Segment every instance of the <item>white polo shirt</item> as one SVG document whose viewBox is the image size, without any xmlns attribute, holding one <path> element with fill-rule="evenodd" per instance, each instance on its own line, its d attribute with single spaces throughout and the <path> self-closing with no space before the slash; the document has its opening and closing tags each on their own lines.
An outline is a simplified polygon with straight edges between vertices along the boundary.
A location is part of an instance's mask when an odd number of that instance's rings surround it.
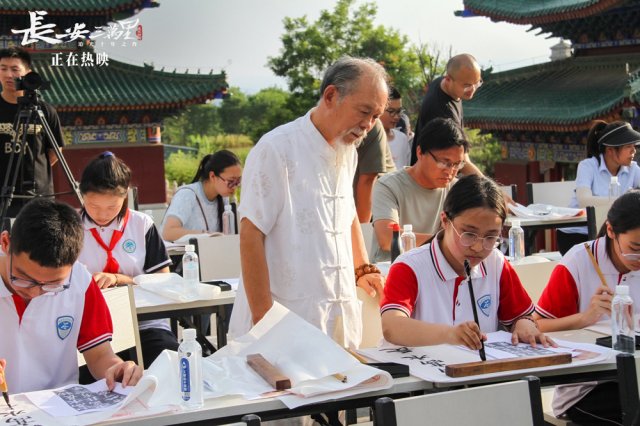
<svg viewBox="0 0 640 426">
<path fill-rule="evenodd" d="M 119 265 L 119 273 L 132 277 L 142 274 L 154 272 L 172 264 L 163 242 L 151 218 L 147 215 L 134 210 L 129 210 L 129 218 L 123 234 L 113 250 L 113 255 Z M 103 271 L 107 261 L 107 253 L 98 243 L 91 233 L 92 228 L 97 229 L 104 243 L 108 246 L 114 230 L 122 230 L 123 220 L 115 220 L 109 225 L 102 227 L 95 224 L 85 213 L 83 217 L 84 235 L 84 244 L 78 260 L 86 265 L 91 274 Z M 139 322 L 139 329 L 158 328 L 170 330 L 167 320 L 152 320 Z"/>
<path fill-rule="evenodd" d="M 5 374 L 11 393 L 18 393 L 55 388 L 78 381 L 77 350 L 83 352 L 112 339 L 112 324 L 110 314 L 101 292 L 84 265 L 77 262 L 73 265 L 70 288 L 57 294 L 47 293 L 32 299 L 27 306 L 22 298 L 12 294 L 0 277 L 0 316 L 2 323 L 0 343 L 0 358 L 5 358 L 7 362 Z"/>
<path fill-rule="evenodd" d="M 445 324 L 453 326 L 474 319 L 466 277 L 460 277 L 448 263 L 439 246 L 440 242 L 435 238 L 431 243 L 405 253 L 398 257 L 391 267 L 387 278 L 381 303 L 381 313 L 391 309 L 400 310 L 409 317 L 425 322 Z M 517 318 L 533 312 L 534 306 L 514 270 L 499 250 L 493 250 L 483 261 L 471 270 L 471 274 L 480 327 L 483 332 L 497 331 L 500 323 L 508 328 Z"/>
<path fill-rule="evenodd" d="M 536 306 L 536 311 L 542 316 L 548 318 L 560 318 L 586 311 L 589 307 L 591 298 L 601 286 L 599 277 L 583 244 L 578 244 L 571 248 L 553 270 L 548 283 L 543 292 Z M 606 251 L 606 236 L 588 243 L 591 251 L 595 258 L 612 293 L 615 294 L 615 287 L 620 284 L 628 285 L 632 299 L 640 301 L 640 271 L 632 271 L 622 275 L 615 267 Z M 636 303 L 634 307 L 636 312 L 640 312 L 640 304 Z M 609 316 L 605 315 L 601 319 L 609 319 Z"/>
</svg>

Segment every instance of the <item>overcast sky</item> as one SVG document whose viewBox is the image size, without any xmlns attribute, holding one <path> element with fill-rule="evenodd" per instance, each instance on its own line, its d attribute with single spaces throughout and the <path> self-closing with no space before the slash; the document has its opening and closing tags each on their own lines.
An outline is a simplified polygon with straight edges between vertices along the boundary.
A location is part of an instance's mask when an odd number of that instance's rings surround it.
<svg viewBox="0 0 640 426">
<path fill-rule="evenodd" d="M 156 69 L 173 70 L 195 72 L 199 69 L 203 72 L 226 70 L 228 83 L 250 93 L 254 93 L 265 87 L 275 86 L 286 88 L 286 82 L 272 73 L 266 66 L 268 56 L 277 55 L 282 46 L 280 38 L 283 32 L 283 17 L 307 16 L 312 23 L 317 18 L 321 10 L 334 8 L 336 0 L 159 0 L 160 7 L 146 10 L 136 16 L 143 28 L 143 38 L 136 47 L 126 46 L 96 46 L 98 50 L 105 50 L 111 58 L 132 64 L 153 63 Z M 446 52 L 451 46 L 453 53 L 472 53 L 483 67 L 493 66 L 498 71 L 548 61 L 550 49 L 559 39 L 547 39 L 545 35 L 536 36 L 535 31 L 527 33 L 528 26 L 495 23 L 484 17 L 464 18 L 455 17 L 453 11 L 463 9 L 463 0 L 374 0 L 378 7 L 377 23 L 397 29 L 415 43 L 422 42 L 437 46 Z"/>
</svg>

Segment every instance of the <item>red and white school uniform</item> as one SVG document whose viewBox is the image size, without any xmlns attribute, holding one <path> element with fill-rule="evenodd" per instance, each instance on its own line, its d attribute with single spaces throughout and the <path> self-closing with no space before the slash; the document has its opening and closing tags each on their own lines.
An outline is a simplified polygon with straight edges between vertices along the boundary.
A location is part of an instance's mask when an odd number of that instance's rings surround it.
<svg viewBox="0 0 640 426">
<path fill-rule="evenodd" d="M 586 311 L 589 306 L 591 298 L 601 286 L 601 282 L 583 243 L 574 246 L 565 254 L 560 262 L 553 270 L 548 283 L 540 297 L 535 310 L 542 316 L 548 318 L 560 318 Z M 615 293 L 615 287 L 620 284 L 628 285 L 632 300 L 640 300 L 640 271 L 632 271 L 622 275 L 615 267 L 606 251 L 606 243 L 607 237 L 602 237 L 593 241 L 588 242 L 589 249 L 594 256 L 599 267 L 612 294 Z M 554 395 L 554 399 L 552 405 L 555 416 L 562 414 L 595 387 L 596 381 L 579 385 L 557 386 Z M 634 308 L 637 314 L 640 309 L 640 304 L 635 303 Z M 608 315 L 603 315 L 602 319 L 609 319 Z"/>
<path fill-rule="evenodd" d="M 552 272 L 549 281 L 537 303 L 536 310 L 541 316 L 548 318 L 560 318 L 588 310 L 591 298 L 601 286 L 600 279 L 583 244 L 577 244 L 568 251 Z M 633 300 L 640 300 L 640 271 L 632 271 L 622 275 L 615 267 L 606 251 L 606 236 L 598 239 L 587 243 L 594 256 L 612 294 L 615 293 L 615 287 L 620 284 L 628 285 Z M 635 304 L 636 313 L 640 308 L 640 304 Z M 610 319 L 606 315 L 601 319 Z"/>
<path fill-rule="evenodd" d="M 453 326 L 474 319 L 466 277 L 460 277 L 449 264 L 442 253 L 439 239 L 435 239 L 430 243 L 400 255 L 392 265 L 387 278 L 381 303 L 381 313 L 391 309 L 400 310 L 409 317 L 425 322 L 445 324 Z M 533 313 L 534 306 L 512 267 L 498 250 L 493 250 L 489 256 L 471 270 L 471 274 L 480 327 L 483 332 L 498 331 L 500 323 L 508 328 L 517 318 Z"/>
<path fill-rule="evenodd" d="M 101 292 L 84 265 L 77 262 L 73 266 L 70 287 L 66 290 L 59 293 L 45 293 L 33 299 L 26 305 L 21 297 L 12 294 L 0 277 L 0 316 L 1 320 L 0 357 L 7 359 L 6 377 L 11 393 L 17 393 L 56 388 L 65 385 L 78 382 L 77 351 L 83 352 L 112 339 L 113 328 L 109 311 Z"/>
<path fill-rule="evenodd" d="M 93 234 L 97 233 L 105 246 L 109 246 L 115 232 L 122 233 L 121 237 L 117 238 L 117 242 L 112 250 L 112 256 L 117 260 L 118 268 L 117 272 L 132 277 L 142 274 L 155 272 L 171 264 L 166 248 L 151 218 L 143 213 L 130 209 L 121 220 L 115 220 L 110 224 L 104 227 L 96 225 L 87 215 L 83 213 L 84 239 L 84 244 L 78 260 L 86 265 L 89 271 L 93 274 L 104 271 L 108 258 L 107 250 L 101 245 Z M 139 321 L 139 329 L 159 328 L 170 330 L 168 321 L 164 320 Z"/>
</svg>

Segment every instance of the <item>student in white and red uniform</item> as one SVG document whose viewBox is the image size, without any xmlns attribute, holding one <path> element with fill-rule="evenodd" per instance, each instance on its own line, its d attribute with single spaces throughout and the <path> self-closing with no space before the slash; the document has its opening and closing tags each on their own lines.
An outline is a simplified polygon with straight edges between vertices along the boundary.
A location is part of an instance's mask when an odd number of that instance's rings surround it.
<svg viewBox="0 0 640 426">
<path fill-rule="evenodd" d="M 134 276 L 147 273 L 168 273 L 171 262 L 159 233 L 150 216 L 127 208 L 127 193 L 131 178 L 131 172 L 128 166 L 109 151 L 101 154 L 86 166 L 80 182 L 80 188 L 84 201 L 84 209 L 82 213 L 84 229 L 84 245 L 78 260 L 86 265 L 100 288 L 104 288 L 132 283 Z M 154 320 L 139 322 L 141 343 L 144 363 L 148 366 L 164 349 L 177 350 L 178 344 L 176 337 L 171 330 L 167 320 Z"/>
<path fill-rule="evenodd" d="M 381 307 L 383 333 L 386 340 L 397 345 L 414 346 L 445 344 L 464 345 L 475 350 L 481 349 L 481 341 L 486 339 L 485 332 L 497 331 L 501 325 L 513 332 L 512 343 L 524 342 L 533 345 L 539 342 L 546 346 L 554 343 L 538 330 L 535 322 L 531 316 L 534 306 L 513 269 L 496 247 L 501 240 L 500 235 L 507 211 L 501 191 L 493 181 L 482 176 L 470 175 L 459 180 L 451 189 L 445 200 L 441 217 L 441 229 L 430 242 L 398 257 L 391 267 L 386 282 Z M 464 264 L 465 259 L 469 261 L 477 306 L 480 329 L 474 320 Z"/>
<path fill-rule="evenodd" d="M 640 241 L 640 191 L 631 191 L 618 198 L 612 205 L 607 215 L 607 219 L 596 240 L 576 245 L 567 252 L 554 270 L 537 304 L 535 317 L 539 320 L 540 328 L 545 331 L 567 330 L 584 328 L 604 319 L 610 319 L 611 303 L 617 285 L 628 285 L 636 314 L 640 312 Z M 563 415 L 580 424 L 605 424 L 604 419 L 621 424 L 622 418 L 617 382 L 597 383 L 556 387 L 553 404 L 555 416 Z M 607 284 L 602 283 L 590 258 L 589 253 L 593 254 Z"/>
<path fill-rule="evenodd" d="M 77 350 L 82 352 L 91 373 L 97 379 L 106 378 L 109 389 L 113 388 L 115 381 L 122 381 L 123 385 L 135 385 L 142 375 L 142 369 L 130 361 L 124 361 L 114 354 L 111 347 L 112 325 L 108 308 L 98 287 L 84 266 L 76 261 L 82 246 L 83 232 L 80 217 L 70 206 L 43 198 L 36 198 L 23 207 L 15 221 L 10 234 L 5 230 L 0 236 L 0 315 L 2 326 L 0 342 L 0 372 L 4 371 L 10 391 L 16 393 L 50 389 L 78 382 Z"/>
</svg>

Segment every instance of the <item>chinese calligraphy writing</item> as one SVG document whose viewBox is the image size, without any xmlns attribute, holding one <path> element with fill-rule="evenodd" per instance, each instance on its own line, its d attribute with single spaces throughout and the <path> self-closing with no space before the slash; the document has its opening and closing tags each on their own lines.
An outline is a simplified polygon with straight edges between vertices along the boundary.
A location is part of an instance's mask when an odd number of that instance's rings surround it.
<svg viewBox="0 0 640 426">
<path fill-rule="evenodd" d="M 109 58 L 106 52 L 99 52 L 97 53 L 84 51 L 86 52 L 61 52 L 53 53 L 51 63 L 52 67 L 71 66 L 89 67 L 98 66 L 108 66 Z"/>
<path fill-rule="evenodd" d="M 63 33 L 56 34 L 54 29 L 56 25 L 52 23 L 44 23 L 44 17 L 48 14 L 47 10 L 29 11 L 30 20 L 30 24 L 29 28 L 23 29 L 12 29 L 12 34 L 22 34 L 23 38 L 21 43 L 23 46 L 32 43 L 42 42 L 54 45 L 56 44 L 89 38 L 95 39 L 100 38 L 112 40 L 142 40 L 142 27 L 139 23 L 139 19 L 133 19 L 111 22 L 105 26 L 95 27 L 94 35 L 90 37 L 91 31 L 86 28 L 86 23 L 75 23 L 73 27 L 66 28 Z"/>
</svg>

